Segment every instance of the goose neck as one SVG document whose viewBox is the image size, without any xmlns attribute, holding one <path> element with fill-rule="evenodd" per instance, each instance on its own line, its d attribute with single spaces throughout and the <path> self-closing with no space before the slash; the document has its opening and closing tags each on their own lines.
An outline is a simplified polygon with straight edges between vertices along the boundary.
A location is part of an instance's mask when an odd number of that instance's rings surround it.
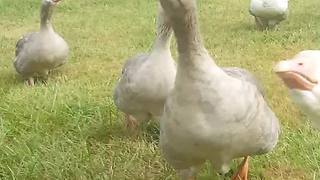
<svg viewBox="0 0 320 180">
<path fill-rule="evenodd" d="M 40 27 L 41 31 L 53 31 L 52 22 L 51 23 L 53 11 L 54 8 L 48 4 L 42 4 L 41 9 L 40 16 L 41 20 L 40 23 Z"/>
<path fill-rule="evenodd" d="M 178 47 L 180 52 L 192 51 L 196 51 L 201 50 L 204 48 L 202 42 L 201 35 L 200 35 L 197 21 L 197 17 L 191 12 L 190 13 L 186 18 L 185 21 L 183 21 L 175 23 L 175 33 L 177 37 L 177 41 Z"/>
<path fill-rule="evenodd" d="M 158 5 L 157 28 L 157 32 L 156 39 L 154 44 L 154 48 L 163 49 L 168 50 L 166 49 L 170 49 L 170 44 L 172 36 L 173 31 L 171 27 L 171 25 L 168 18 L 165 14 L 160 3 Z"/>
<path fill-rule="evenodd" d="M 193 8 L 191 8 L 184 12 L 185 13 L 181 16 L 172 16 L 171 21 L 172 19 L 172 25 L 177 41 L 178 51 L 181 61 L 194 61 L 198 59 L 202 56 L 207 56 L 207 51 L 203 45 L 198 25 L 197 17 L 196 12 L 196 7 Z"/>
<path fill-rule="evenodd" d="M 159 49 L 167 50 L 170 49 L 170 44 L 172 36 L 172 30 L 170 26 L 164 25 L 160 25 L 162 26 L 158 26 L 157 34 L 154 45 L 153 46 L 154 48 Z"/>
</svg>

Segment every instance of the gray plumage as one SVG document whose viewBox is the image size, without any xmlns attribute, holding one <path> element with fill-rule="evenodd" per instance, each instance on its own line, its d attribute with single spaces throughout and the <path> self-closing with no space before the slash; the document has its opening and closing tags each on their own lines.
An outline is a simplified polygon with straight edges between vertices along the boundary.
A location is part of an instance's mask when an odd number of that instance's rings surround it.
<svg viewBox="0 0 320 180">
<path fill-rule="evenodd" d="M 15 58 L 14 62 L 14 66 L 17 72 L 26 80 L 31 79 L 37 76 L 46 77 L 49 71 L 62 65 L 67 62 L 67 57 L 69 52 L 69 48 L 67 44 L 63 38 L 54 31 L 51 22 L 51 18 L 53 11 L 53 9 L 57 2 L 50 0 L 43 0 L 41 7 L 41 16 L 40 31 L 24 35 L 21 39 L 19 39 L 16 45 Z"/>
<path fill-rule="evenodd" d="M 172 30 L 171 27 L 163 13 L 161 7 L 159 6 L 158 20 L 157 24 L 157 36 L 152 49 L 149 53 L 137 55 L 127 60 L 127 61 L 123 67 L 121 77 L 115 88 L 114 95 L 114 101 L 117 107 L 123 112 L 132 116 L 137 120 L 142 121 L 149 119 L 152 116 L 160 116 L 163 110 L 163 106 L 166 98 L 172 89 L 173 87 L 176 71 L 176 66 L 174 61 L 172 58 L 170 50 L 170 42 L 172 34 Z"/>
<path fill-rule="evenodd" d="M 207 160 L 211 161 L 213 166 L 222 173 L 226 173 L 229 169 L 228 166 L 232 159 L 247 156 L 263 154 L 271 151 L 277 143 L 280 131 L 278 119 L 268 105 L 259 89 L 255 79 L 246 71 L 239 68 L 221 68 L 217 66 L 207 51 L 202 42 L 197 22 L 196 10 L 196 0 L 160 0 L 166 14 L 170 19 L 177 41 L 179 57 L 177 72 L 174 89 L 167 98 L 160 124 L 160 146 L 165 159 L 176 169 L 183 180 L 195 175 L 193 170 L 202 164 Z"/>
<path fill-rule="evenodd" d="M 223 68 L 222 68 L 225 73 L 232 77 L 236 78 L 240 80 L 249 82 L 256 86 L 260 93 L 264 96 L 264 89 L 260 82 L 255 78 L 253 74 L 246 70 L 241 68 L 235 67 L 225 67 Z"/>
<path fill-rule="evenodd" d="M 36 36 L 37 32 L 33 32 L 35 33 L 30 33 L 23 36 L 17 41 L 16 46 L 15 52 L 15 56 L 18 56 L 19 54 L 23 49 L 25 44 L 26 44 L 34 39 L 33 37 Z"/>
</svg>

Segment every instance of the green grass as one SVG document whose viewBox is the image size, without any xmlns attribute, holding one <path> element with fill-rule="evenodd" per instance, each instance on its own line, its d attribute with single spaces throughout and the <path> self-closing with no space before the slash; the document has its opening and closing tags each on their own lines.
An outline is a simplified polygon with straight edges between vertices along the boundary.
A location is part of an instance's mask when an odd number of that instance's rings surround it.
<svg viewBox="0 0 320 180">
<path fill-rule="evenodd" d="M 158 148 L 158 132 L 155 124 L 146 124 L 137 139 L 130 138 L 123 125 L 123 115 L 115 109 L 112 98 L 113 88 L 121 70 L 121 66 L 127 58 L 139 52 L 147 51 L 151 47 L 155 32 L 156 0 L 105 0 L 63 1 L 57 9 L 54 19 L 56 30 L 64 37 L 71 47 L 70 62 L 62 68 L 54 72 L 50 78 L 47 86 L 39 85 L 33 88 L 25 87 L 20 77 L 16 75 L 12 65 L 15 43 L 23 33 L 39 30 L 39 0 L 0 0 L 0 151 L 0 179 L 175 179 L 175 172 L 162 158 Z M 269 103 L 281 121 L 282 131 L 280 141 L 273 152 L 263 156 L 255 157 L 251 160 L 250 179 L 320 179 L 320 134 L 304 123 L 306 119 L 293 104 L 286 89 L 272 72 L 272 66 L 279 60 L 290 57 L 304 49 L 320 49 L 320 21 L 319 0 L 310 0 L 304 1 L 290 0 L 290 19 L 282 23 L 276 31 L 260 32 L 255 29 L 253 19 L 248 13 L 248 0 L 244 1 L 236 0 L 232 1 L 202 0 L 198 2 L 201 30 L 207 48 L 220 66 L 236 66 L 245 68 L 253 72 L 264 85 Z M 200 179 L 218 179 L 216 174 L 207 163 L 199 174 Z M 236 163 L 231 167 L 235 168 Z"/>
</svg>

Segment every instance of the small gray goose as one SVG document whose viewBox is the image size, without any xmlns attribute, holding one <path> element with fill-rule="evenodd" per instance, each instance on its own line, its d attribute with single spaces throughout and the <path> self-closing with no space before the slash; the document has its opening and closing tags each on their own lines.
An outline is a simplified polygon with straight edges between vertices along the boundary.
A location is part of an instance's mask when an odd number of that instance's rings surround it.
<svg viewBox="0 0 320 180">
<path fill-rule="evenodd" d="M 164 14 L 160 3 L 158 6 L 157 31 L 157 35 L 151 52 L 135 56 L 127 60 L 123 68 L 121 77 L 115 88 L 114 95 L 114 102 L 119 109 L 126 114 L 126 127 L 134 131 L 140 122 L 150 119 L 152 116 L 157 118 L 162 114 L 164 103 L 166 98 L 173 88 L 176 72 L 176 65 L 171 55 L 170 47 L 170 43 L 172 35 L 172 31 L 171 26 L 167 18 Z"/>
<path fill-rule="evenodd" d="M 69 52 L 69 48 L 68 45 L 62 37 L 55 32 L 52 26 L 52 16 L 54 9 L 60 0 L 42 0 L 40 16 L 41 17 L 40 28 L 39 32 L 30 33 L 25 35 L 17 42 L 16 47 L 15 55 L 14 66 L 17 72 L 25 79 L 27 84 L 33 87 L 34 83 L 34 78 L 37 77 L 47 78 L 49 71 L 62 65 L 66 63 Z"/>
</svg>

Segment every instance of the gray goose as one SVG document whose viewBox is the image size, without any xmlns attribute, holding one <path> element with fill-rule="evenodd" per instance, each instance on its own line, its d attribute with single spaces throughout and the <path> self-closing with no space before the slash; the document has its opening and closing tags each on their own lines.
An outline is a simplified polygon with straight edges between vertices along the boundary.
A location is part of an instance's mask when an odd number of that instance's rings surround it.
<svg viewBox="0 0 320 180">
<path fill-rule="evenodd" d="M 67 57 L 69 53 L 69 48 L 67 44 L 63 38 L 55 32 L 52 26 L 52 16 L 54 9 L 60 0 L 42 0 L 40 16 L 41 17 L 40 26 L 40 31 L 31 33 L 25 35 L 17 42 L 16 47 L 15 55 L 14 66 L 16 70 L 26 81 L 27 85 L 34 86 L 34 78 L 37 77 L 47 78 L 49 71 L 62 65 L 67 62 Z"/>
<path fill-rule="evenodd" d="M 126 114 L 126 125 L 131 131 L 135 131 L 140 122 L 150 119 L 152 116 L 158 119 L 158 118 L 162 113 L 165 100 L 170 91 L 172 90 L 176 73 L 176 66 L 171 54 L 170 47 L 170 43 L 172 35 L 172 30 L 167 18 L 164 14 L 160 3 L 158 7 L 157 30 L 157 35 L 152 49 L 149 53 L 136 55 L 128 60 L 123 67 L 122 73 L 121 77 L 116 86 L 114 93 L 114 102 L 119 109 Z"/>
<path fill-rule="evenodd" d="M 197 167 L 201 165 L 208 160 L 212 162 L 213 167 L 223 174 L 229 171 L 229 163 L 236 158 L 245 157 L 238 172 L 233 177 L 233 179 L 247 179 L 248 171 L 248 156 L 259 155 L 269 152 L 276 146 L 280 130 L 278 119 L 269 107 L 258 87 L 245 70 L 229 69 L 232 73 L 227 73 L 216 64 L 203 45 L 198 27 L 198 22 L 196 12 L 196 0 L 160 0 L 166 14 L 169 18 L 173 28 L 177 41 L 179 57 L 174 88 L 166 100 L 162 117 L 160 121 L 160 147 L 165 158 L 176 170 L 181 179 L 195 179 Z"/>
</svg>

